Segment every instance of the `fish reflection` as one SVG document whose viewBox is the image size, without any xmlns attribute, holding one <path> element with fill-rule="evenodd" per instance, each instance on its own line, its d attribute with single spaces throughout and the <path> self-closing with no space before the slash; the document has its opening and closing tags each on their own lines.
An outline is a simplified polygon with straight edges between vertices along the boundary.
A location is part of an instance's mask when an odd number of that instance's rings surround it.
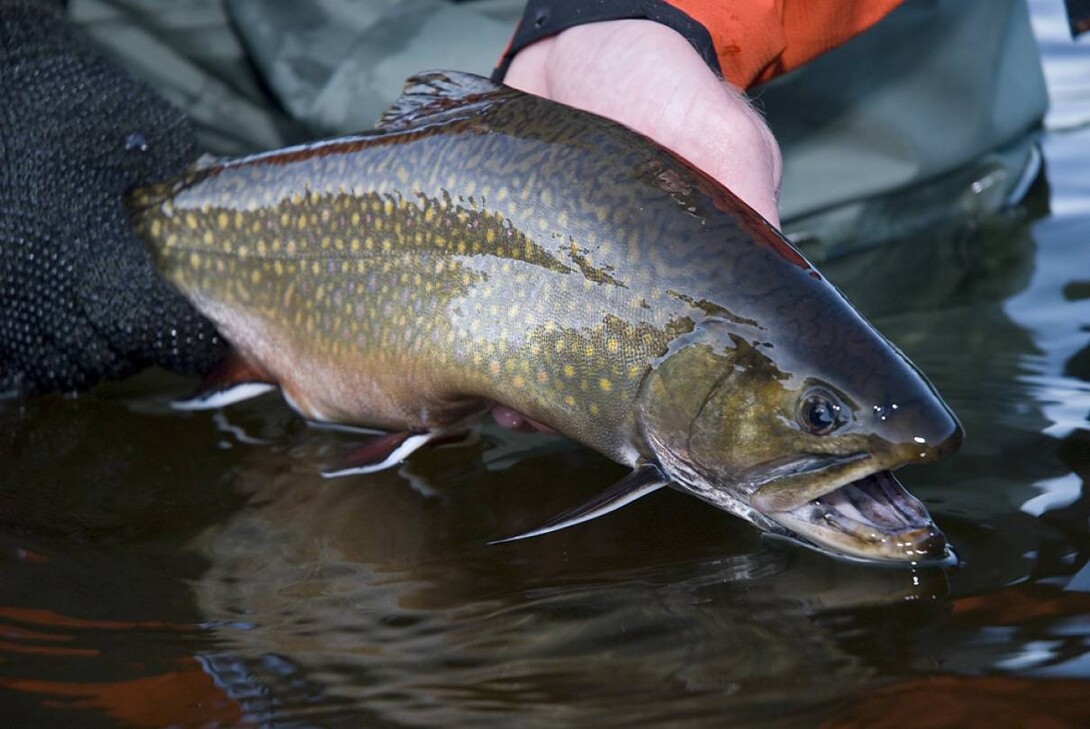
<svg viewBox="0 0 1090 729">
<path fill-rule="evenodd" d="M 608 701 L 619 721 L 667 720 L 673 711 L 708 710 L 709 701 L 732 717 L 756 717 L 762 702 L 787 697 L 805 703 L 868 681 L 874 669 L 844 646 L 835 624 L 823 625 L 817 615 L 864 606 L 913 603 L 916 623 L 928 623 L 947 588 L 944 572 L 862 569 L 765 543 L 752 529 L 724 533 L 714 513 L 671 493 L 655 495 L 606 521 L 596 533 L 572 531 L 553 541 L 529 541 L 501 549 L 483 544 L 483 537 L 548 504 L 569 499 L 611 464 L 593 453 L 571 446 L 540 452 L 545 441 L 530 437 L 519 454 L 521 436 L 487 431 L 478 452 L 432 451 L 413 459 L 409 476 L 385 471 L 349 481 L 320 479 L 309 465 L 333 454 L 344 441 L 337 433 L 311 432 L 288 454 L 255 453 L 237 473 L 251 504 L 195 543 L 211 567 L 194 586 L 202 613 L 218 628 L 222 648 L 216 663 L 241 680 L 238 693 L 247 694 L 260 676 L 263 695 L 286 695 L 282 717 L 302 708 L 260 662 L 274 655 L 291 667 L 291 677 L 320 692 L 330 712 L 359 710 L 388 721 L 435 726 L 507 722 L 516 712 L 522 725 L 546 724 L 560 711 L 573 720 L 588 719 Z M 489 457 L 492 448 L 505 453 L 500 461 Z"/>
</svg>

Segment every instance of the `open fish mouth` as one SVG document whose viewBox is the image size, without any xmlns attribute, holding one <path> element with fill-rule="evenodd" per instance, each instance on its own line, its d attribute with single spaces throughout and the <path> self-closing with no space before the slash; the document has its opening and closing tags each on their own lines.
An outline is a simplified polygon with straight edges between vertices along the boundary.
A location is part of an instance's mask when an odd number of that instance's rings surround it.
<svg viewBox="0 0 1090 729">
<path fill-rule="evenodd" d="M 890 471 L 879 471 L 836 487 L 787 511 L 766 511 L 763 515 L 788 531 L 787 537 L 801 541 L 810 547 L 837 557 L 855 560 L 921 564 L 950 563 L 954 558 L 943 534 L 934 523 L 925 506 L 905 489 Z"/>
</svg>

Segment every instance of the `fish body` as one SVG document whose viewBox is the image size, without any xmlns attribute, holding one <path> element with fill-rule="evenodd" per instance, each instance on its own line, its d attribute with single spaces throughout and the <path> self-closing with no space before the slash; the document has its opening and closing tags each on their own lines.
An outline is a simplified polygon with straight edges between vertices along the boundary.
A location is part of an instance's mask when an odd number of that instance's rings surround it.
<svg viewBox="0 0 1090 729">
<path fill-rule="evenodd" d="M 868 517 L 852 504 L 893 488 L 865 480 L 906 463 L 931 460 L 958 447 L 961 428 L 928 382 L 768 223 L 718 183 L 663 148 L 608 120 L 463 74 L 433 73 L 413 79 L 378 131 L 204 166 L 179 179 L 135 191 L 129 199 L 135 225 L 150 245 L 158 267 L 219 329 L 240 355 L 310 420 L 367 425 L 407 433 L 440 433 L 498 406 L 583 443 L 641 474 L 629 494 L 672 484 L 762 526 L 834 553 L 891 561 L 936 558 L 946 543 L 919 504 L 904 492 Z M 827 535 L 830 509 L 897 535 L 870 539 L 852 524 L 845 537 Z"/>
</svg>

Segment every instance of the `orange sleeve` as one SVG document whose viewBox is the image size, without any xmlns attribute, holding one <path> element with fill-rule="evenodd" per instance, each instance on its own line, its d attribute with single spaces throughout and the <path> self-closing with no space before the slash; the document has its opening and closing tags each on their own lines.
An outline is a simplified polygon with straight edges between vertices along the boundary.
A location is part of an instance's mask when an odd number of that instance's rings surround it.
<svg viewBox="0 0 1090 729">
<path fill-rule="evenodd" d="M 860 33 L 881 19 L 903 0 L 749 0 L 745 2 L 724 2 L 720 0 L 667 0 L 669 4 L 703 25 L 711 36 L 724 78 L 738 88 L 747 88 L 764 82 L 798 67 Z"/>
</svg>

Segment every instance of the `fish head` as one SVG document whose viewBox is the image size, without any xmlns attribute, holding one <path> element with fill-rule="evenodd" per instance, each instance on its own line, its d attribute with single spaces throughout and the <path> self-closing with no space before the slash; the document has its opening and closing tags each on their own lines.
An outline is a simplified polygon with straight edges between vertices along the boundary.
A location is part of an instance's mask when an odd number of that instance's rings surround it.
<svg viewBox="0 0 1090 729">
<path fill-rule="evenodd" d="M 730 322 L 707 319 L 675 342 L 644 379 L 638 413 L 645 445 L 676 487 L 748 520 L 767 531 L 848 560 L 912 563 L 941 562 L 951 558 L 946 541 L 921 502 L 908 493 L 889 471 L 904 465 L 932 461 L 958 450 L 962 437 L 962 427 L 928 381 L 902 354 L 861 319 L 846 322 L 851 338 L 834 338 L 851 352 L 834 352 L 810 342 L 762 341 Z"/>
</svg>

